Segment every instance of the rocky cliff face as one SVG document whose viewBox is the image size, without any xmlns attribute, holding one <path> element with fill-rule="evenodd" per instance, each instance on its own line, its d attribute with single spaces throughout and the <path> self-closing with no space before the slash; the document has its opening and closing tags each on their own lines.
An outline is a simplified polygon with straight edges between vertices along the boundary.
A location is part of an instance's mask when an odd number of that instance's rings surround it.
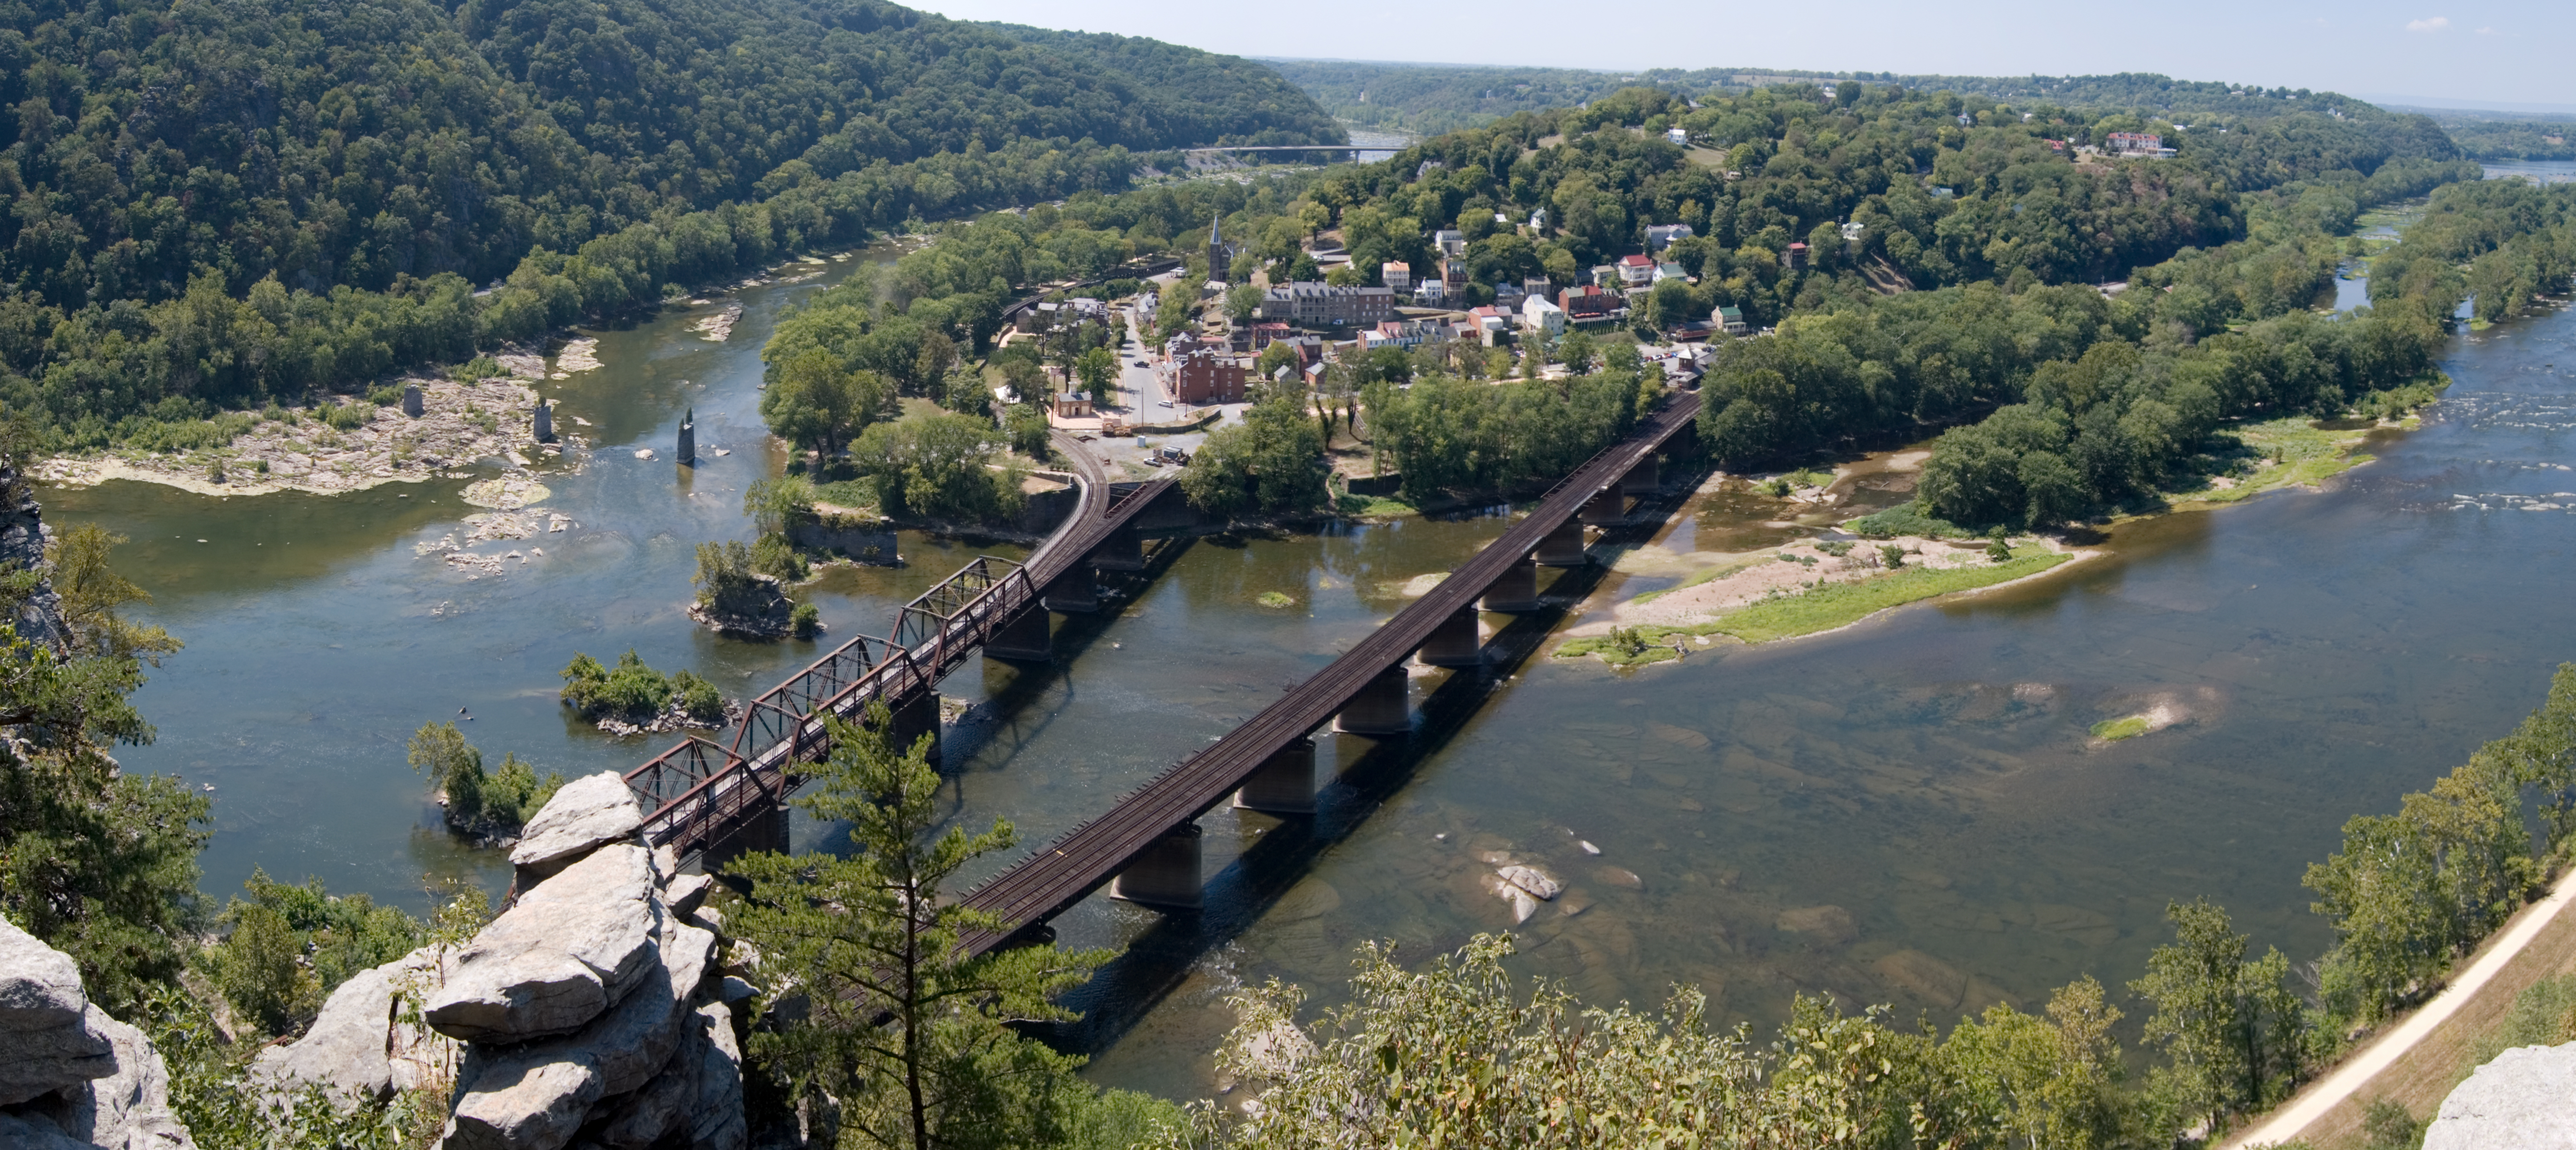
<svg viewBox="0 0 2576 1150">
<path fill-rule="evenodd" d="M 749 983 L 723 975 L 719 918 L 701 907 L 710 879 L 679 874 L 671 851 L 648 849 L 639 836 L 642 812 L 618 775 L 603 773 L 569 783 L 529 822 L 511 860 L 519 869 L 519 896 L 508 909 L 460 948 L 427 948 L 342 985 L 303 1040 L 262 1053 L 256 1070 L 285 1089 L 316 1083 L 344 1100 L 370 1100 L 453 1075 L 452 1113 L 441 1144 L 449 1150 L 739 1150 L 745 1142 L 739 1004 L 750 995 Z M 403 999 L 417 1003 L 421 1027 L 401 1022 Z"/>
<path fill-rule="evenodd" d="M 168 1076 L 164 1063 L 141 1032 L 112 1018 L 88 1001 L 73 960 L 0 918 L 0 1146 L 16 1150 L 193 1150 L 193 1139 L 168 1109 Z"/>
<path fill-rule="evenodd" d="M 41 521 L 41 510 L 31 492 L 22 485 L 17 474 L 0 467 L 0 570 L 44 570 L 47 529 Z M 69 636 L 60 616 L 60 596 L 46 583 L 11 618 L 19 636 L 63 652 Z"/>
<path fill-rule="evenodd" d="M 2576 1043 L 2553 1047 L 2534 1046 L 2511 1049 L 2478 1068 L 2446 1097 L 2423 1139 L 2423 1150 L 2557 1150 L 2576 1145 Z"/>
</svg>

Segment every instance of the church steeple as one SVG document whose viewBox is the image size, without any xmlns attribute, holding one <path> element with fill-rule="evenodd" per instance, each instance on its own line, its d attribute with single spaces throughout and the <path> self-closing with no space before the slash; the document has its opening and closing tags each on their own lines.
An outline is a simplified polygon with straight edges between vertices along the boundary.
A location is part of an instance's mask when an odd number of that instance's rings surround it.
<svg viewBox="0 0 2576 1150">
<path fill-rule="evenodd" d="M 1208 279 L 1218 281 L 1230 279 L 1230 253 L 1221 236 L 1222 212 L 1214 214 L 1207 249 Z"/>
</svg>

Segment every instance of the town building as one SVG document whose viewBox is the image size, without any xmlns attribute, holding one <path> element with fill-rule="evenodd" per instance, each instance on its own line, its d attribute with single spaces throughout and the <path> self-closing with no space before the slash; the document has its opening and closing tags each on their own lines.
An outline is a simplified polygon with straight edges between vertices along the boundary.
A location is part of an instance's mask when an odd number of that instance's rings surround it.
<svg viewBox="0 0 2576 1150">
<path fill-rule="evenodd" d="M 1260 318 L 1305 326 L 1334 326 L 1373 325 L 1394 315 L 1394 291 L 1388 287 L 1335 286 L 1320 282 L 1302 281 L 1267 289 L 1259 309 Z"/>
<path fill-rule="evenodd" d="M 1741 336 L 1749 333 L 1749 327 L 1739 307 L 1722 305 L 1714 309 L 1711 320 L 1715 327 L 1731 335 Z"/>
<path fill-rule="evenodd" d="M 1446 258 L 1441 261 L 1441 276 L 1451 295 L 1460 294 L 1469 281 L 1469 269 L 1465 260 L 1457 258 Z"/>
<path fill-rule="evenodd" d="M 1690 144 L 1688 134 L 1685 129 L 1678 127 L 1667 128 L 1666 135 L 1668 142 L 1676 146 L 1686 147 Z"/>
<path fill-rule="evenodd" d="M 1208 271 L 1207 278 L 1218 282 L 1231 279 L 1233 248 L 1223 240 L 1221 233 L 1221 213 L 1213 217 L 1206 253 Z"/>
<path fill-rule="evenodd" d="M 1444 282 L 1437 277 L 1425 279 L 1414 288 L 1414 298 L 1417 303 L 1424 306 L 1441 306 L 1445 304 L 1448 293 Z"/>
<path fill-rule="evenodd" d="M 1557 306 L 1564 314 L 1566 324 L 1577 326 L 1616 322 L 1625 319 L 1629 312 L 1625 296 L 1603 290 L 1599 285 L 1567 289 L 1558 295 Z"/>
<path fill-rule="evenodd" d="M 1498 346 L 1510 342 L 1517 314 L 1489 304 L 1472 309 L 1469 313 L 1469 323 L 1484 346 Z"/>
<path fill-rule="evenodd" d="M 1695 234 L 1694 229 L 1689 224 L 1651 225 L 1646 230 L 1648 252 L 1662 252 L 1677 240 L 1689 238 Z"/>
<path fill-rule="evenodd" d="M 1521 314 L 1521 324 L 1524 329 L 1551 338 L 1561 334 L 1566 328 L 1567 316 L 1566 310 L 1540 297 L 1526 297 L 1522 305 Z"/>
<path fill-rule="evenodd" d="M 1164 358 L 1155 371 L 1164 392 L 1173 402 L 1192 404 L 1238 402 L 1244 399 L 1248 373 L 1248 359 L 1205 343 L 1192 334 L 1183 333 L 1166 342 Z"/>
<path fill-rule="evenodd" d="M 1785 267 L 1794 270 L 1810 267 L 1809 246 L 1803 242 L 1792 242 L 1781 258 Z"/>
<path fill-rule="evenodd" d="M 1535 232 L 1543 232 L 1546 227 L 1549 217 L 1547 211 L 1544 207 L 1533 209 L 1528 221 L 1528 227 Z"/>
<path fill-rule="evenodd" d="M 2127 158 L 2170 158 L 2177 154 L 2175 149 L 2165 147 L 2160 133 L 2145 133 L 2115 132 L 2108 135 L 2109 150 L 2116 155 Z"/>
<path fill-rule="evenodd" d="M 1660 283 L 1669 279 L 1678 279 L 1687 282 L 1689 278 L 1686 270 L 1678 263 L 1666 261 L 1655 265 L 1651 282 Z"/>
<path fill-rule="evenodd" d="M 1495 285 L 1494 305 L 1511 310 L 1517 310 L 1522 300 L 1529 295 L 1520 285 L 1507 282 Z"/>
<path fill-rule="evenodd" d="M 1387 261 L 1380 266 L 1380 278 L 1385 287 L 1401 292 L 1410 290 L 1413 286 L 1412 272 L 1408 263 L 1401 261 Z"/>
<path fill-rule="evenodd" d="M 1434 240 L 1435 246 L 1444 256 L 1462 256 L 1466 243 L 1463 232 L 1452 229 L 1443 229 L 1435 232 Z"/>
<path fill-rule="evenodd" d="M 1626 287 L 1637 287 L 1652 284 L 1656 263 L 1650 255 L 1632 254 L 1620 258 L 1617 262 L 1617 271 L 1620 282 Z"/>
</svg>

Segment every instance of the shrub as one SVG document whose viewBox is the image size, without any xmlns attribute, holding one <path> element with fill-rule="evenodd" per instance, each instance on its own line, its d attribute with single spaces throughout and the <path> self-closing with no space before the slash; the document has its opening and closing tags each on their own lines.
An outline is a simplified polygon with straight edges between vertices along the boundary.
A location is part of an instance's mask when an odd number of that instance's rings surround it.
<svg viewBox="0 0 2576 1150">
<path fill-rule="evenodd" d="M 794 636 L 799 639 L 812 639 L 821 629 L 818 607 L 810 603 L 798 603 L 791 613 L 791 629 Z"/>
<path fill-rule="evenodd" d="M 1893 570 L 1902 568 L 1904 564 L 1904 549 L 1894 544 L 1885 544 L 1877 548 L 1886 568 Z"/>
<path fill-rule="evenodd" d="M 399 405 L 405 391 L 401 385 L 386 384 L 373 387 L 367 392 L 367 402 L 379 407 Z"/>
<path fill-rule="evenodd" d="M 586 654 L 578 653 L 562 673 L 565 684 L 560 699 L 588 718 L 615 715 L 646 719 L 659 713 L 672 695 L 674 688 L 669 678 L 645 665 L 632 648 L 620 657 L 613 671 Z"/>
<path fill-rule="evenodd" d="M 711 682 L 685 669 L 671 673 L 669 681 L 684 713 L 694 720 L 719 725 L 724 717 L 724 700 L 720 692 Z"/>
<path fill-rule="evenodd" d="M 809 564 L 784 535 L 772 533 L 761 536 L 753 546 L 750 567 L 755 572 L 773 577 L 784 583 L 800 582 L 810 576 Z"/>
<path fill-rule="evenodd" d="M 473 359 L 457 366 L 449 372 L 449 378 L 462 382 L 471 382 L 490 377 L 505 377 L 509 372 L 495 359 L 487 355 L 479 355 Z M 395 402 L 390 400 L 379 400 L 380 404 Z"/>
<path fill-rule="evenodd" d="M 322 420 L 332 428 L 343 431 L 354 430 L 369 424 L 374 419 L 375 407 L 366 404 L 350 403 L 346 404 L 328 404 L 321 411 Z"/>
</svg>

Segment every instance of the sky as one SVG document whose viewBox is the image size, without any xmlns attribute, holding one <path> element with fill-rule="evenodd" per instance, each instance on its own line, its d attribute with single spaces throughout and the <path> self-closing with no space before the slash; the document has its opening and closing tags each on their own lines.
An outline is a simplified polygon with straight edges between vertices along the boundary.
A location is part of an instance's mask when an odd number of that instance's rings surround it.
<svg viewBox="0 0 2576 1150">
<path fill-rule="evenodd" d="M 2112 4 L 2081 0 L 1989 0 L 1973 4 L 1880 0 L 1756 5 L 1695 0 L 1633 0 L 1596 9 L 1555 0 L 1519 0 L 1391 5 L 1375 0 L 1310 0 L 1291 6 L 1185 0 L 1139 0 L 1069 5 L 1057 0 L 916 0 L 913 6 L 957 18 L 1146 36 L 1233 55 L 1626 69 L 1730 67 L 1980 75 L 2158 72 L 2179 78 L 2334 91 L 2375 100 L 2430 99 L 2461 106 L 2576 112 L 2576 72 L 2565 63 L 2576 43 L 2576 2 L 2449 3 L 2442 0 L 2370 1 L 2334 4 L 2269 0 L 2168 0 L 2155 4 Z M 1597 11 L 1597 18 L 1567 19 L 1569 11 Z"/>
</svg>

